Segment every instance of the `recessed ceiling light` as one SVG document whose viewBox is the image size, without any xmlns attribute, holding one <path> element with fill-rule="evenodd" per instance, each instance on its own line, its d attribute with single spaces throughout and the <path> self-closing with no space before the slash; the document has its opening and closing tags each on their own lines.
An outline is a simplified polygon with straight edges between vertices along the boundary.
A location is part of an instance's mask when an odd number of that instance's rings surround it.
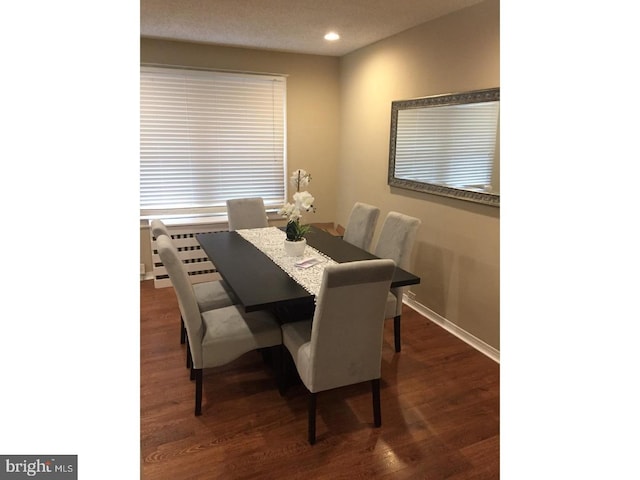
<svg viewBox="0 0 640 480">
<path fill-rule="evenodd" d="M 330 41 L 334 41 L 339 39 L 340 38 L 339 34 L 338 34 L 334 32 L 328 32 L 324 37 L 326 40 Z"/>
</svg>

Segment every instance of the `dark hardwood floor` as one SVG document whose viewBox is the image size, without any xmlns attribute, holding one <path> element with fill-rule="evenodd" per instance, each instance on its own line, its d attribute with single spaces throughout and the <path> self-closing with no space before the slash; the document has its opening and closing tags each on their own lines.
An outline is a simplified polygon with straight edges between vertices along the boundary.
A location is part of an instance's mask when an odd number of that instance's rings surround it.
<svg viewBox="0 0 640 480">
<path fill-rule="evenodd" d="M 203 377 L 203 415 L 194 417 L 194 385 L 185 366 L 185 347 L 179 343 L 179 310 L 173 288 L 155 289 L 152 281 L 143 281 L 141 287 L 141 474 L 143 479 L 359 479 L 499 479 L 499 365 L 452 335 L 405 306 L 403 313 L 403 350 L 397 355 L 393 348 L 393 321 L 385 321 L 381 389 L 382 428 L 374 429 L 369 382 L 318 394 L 317 443 L 311 447 L 307 441 L 307 394 L 302 384 L 290 387 L 283 398 L 278 392 L 273 372 L 258 352 L 251 352 L 222 368 L 205 370 Z"/>
</svg>

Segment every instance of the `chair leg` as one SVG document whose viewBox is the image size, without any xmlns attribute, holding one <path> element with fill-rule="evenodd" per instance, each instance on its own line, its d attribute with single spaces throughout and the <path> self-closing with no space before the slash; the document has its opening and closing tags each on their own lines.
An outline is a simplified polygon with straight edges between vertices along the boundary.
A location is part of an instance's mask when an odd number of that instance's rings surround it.
<svg viewBox="0 0 640 480">
<path fill-rule="evenodd" d="M 371 380 L 372 392 L 373 405 L 374 419 L 374 427 L 381 427 L 381 416 L 380 393 L 380 378 Z"/>
<path fill-rule="evenodd" d="M 181 317 L 180 336 L 180 344 L 185 344 L 186 338 L 186 330 L 183 318 Z"/>
<path fill-rule="evenodd" d="M 316 442 L 316 393 L 309 392 L 308 415 L 308 438 L 309 444 L 314 445 Z"/>
<path fill-rule="evenodd" d="M 202 369 L 192 369 L 195 375 L 196 384 L 195 401 L 195 416 L 201 416 L 202 396 Z"/>
<path fill-rule="evenodd" d="M 401 316 L 399 315 L 394 317 L 394 333 L 395 351 L 400 353 L 401 349 L 401 331 L 400 324 Z"/>
</svg>

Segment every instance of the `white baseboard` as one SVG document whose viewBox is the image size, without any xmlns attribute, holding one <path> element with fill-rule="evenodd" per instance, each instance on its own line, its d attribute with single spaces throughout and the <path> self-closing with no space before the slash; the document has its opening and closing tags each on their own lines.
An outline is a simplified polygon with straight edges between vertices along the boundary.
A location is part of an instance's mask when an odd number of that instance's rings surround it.
<svg viewBox="0 0 640 480">
<path fill-rule="evenodd" d="M 418 302 L 410 298 L 405 294 L 403 298 L 403 303 L 438 325 L 496 362 L 500 364 L 500 352 L 493 347 L 449 321 L 445 318 L 434 312 Z"/>
</svg>

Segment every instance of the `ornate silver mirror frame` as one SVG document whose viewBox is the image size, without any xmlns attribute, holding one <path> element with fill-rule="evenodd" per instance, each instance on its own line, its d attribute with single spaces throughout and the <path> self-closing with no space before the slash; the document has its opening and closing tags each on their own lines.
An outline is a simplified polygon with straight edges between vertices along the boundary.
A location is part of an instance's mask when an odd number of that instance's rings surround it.
<svg viewBox="0 0 640 480">
<path fill-rule="evenodd" d="M 492 88 L 461 93 L 440 95 L 407 100 L 392 101 L 388 182 L 390 186 L 449 197 L 499 207 L 500 201 L 500 194 L 487 191 L 481 191 L 474 189 L 458 188 L 437 183 L 431 183 L 408 178 L 401 178 L 396 175 L 396 151 L 398 132 L 402 130 L 403 126 L 398 124 L 398 115 L 399 111 L 410 109 L 418 109 L 480 103 L 485 102 L 499 102 L 499 88 Z M 498 127 L 496 127 L 496 149 L 499 141 Z M 496 176 L 500 173 L 493 171 Z M 499 167 L 499 157 L 497 161 Z"/>
</svg>

